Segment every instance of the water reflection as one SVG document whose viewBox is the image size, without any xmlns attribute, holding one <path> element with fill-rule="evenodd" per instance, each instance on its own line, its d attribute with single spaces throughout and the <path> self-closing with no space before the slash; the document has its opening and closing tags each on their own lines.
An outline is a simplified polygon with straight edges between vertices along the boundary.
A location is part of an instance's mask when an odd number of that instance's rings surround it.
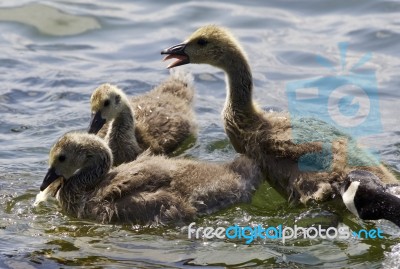
<svg viewBox="0 0 400 269">
<path fill-rule="evenodd" d="M 380 135 L 363 141 L 380 152 L 384 161 L 399 171 L 400 132 L 399 128 L 398 107 L 400 78 L 398 74 L 400 64 L 398 44 L 400 38 L 399 21 L 400 3 L 391 1 L 304 1 L 258 0 L 244 3 L 240 1 L 167 1 L 128 1 L 84 0 L 39 2 L 32 0 L 5 0 L 0 2 L 0 44 L 2 51 L 0 58 L 0 215 L 0 267 L 19 268 L 86 266 L 103 268 L 134 267 L 187 267 L 191 265 L 223 265 L 320 268 L 325 266 L 338 267 L 379 267 L 383 261 L 388 268 L 398 266 L 398 238 L 393 227 L 384 222 L 365 223 L 333 205 L 315 205 L 307 209 L 290 205 L 267 184 L 262 186 L 251 204 L 238 206 L 197 221 L 203 226 L 217 226 L 235 224 L 277 224 L 310 223 L 318 213 L 329 212 L 334 213 L 317 221 L 324 223 L 341 223 L 353 229 L 380 227 L 387 230 L 386 240 L 349 240 L 345 241 L 309 240 L 295 240 L 286 245 L 271 241 L 261 241 L 248 247 L 243 242 L 187 240 L 185 232 L 175 227 L 157 228 L 103 225 L 72 219 L 60 212 L 57 203 L 50 202 L 34 210 L 31 206 L 47 168 L 47 155 L 51 144 L 66 131 L 85 129 L 90 117 L 89 100 L 92 90 L 104 82 L 116 83 L 132 96 L 149 90 L 169 75 L 159 54 L 160 50 L 183 39 L 201 24 L 215 23 L 229 27 L 240 40 L 248 53 L 255 80 L 254 98 L 263 106 L 273 106 L 283 110 L 288 108 L 284 89 L 288 81 L 326 75 L 327 71 L 314 60 L 318 54 L 334 65 L 340 63 L 337 42 L 349 41 L 349 64 L 355 63 L 364 53 L 373 52 L 370 67 L 377 71 L 381 113 L 384 130 Z M 199 136 L 194 146 L 179 153 L 186 157 L 216 161 L 232 159 L 235 153 L 224 132 L 220 115 L 225 97 L 224 73 L 207 66 L 187 66 L 194 74 L 196 90 L 195 109 L 199 126 Z"/>
<path fill-rule="evenodd" d="M 53 7 L 41 4 L 31 3 L 23 6 L 1 9 L 0 10 L 0 21 L 13 22 L 21 23 L 26 25 L 35 27 L 42 34 L 54 36 L 68 36 L 81 34 L 94 29 L 100 29 L 101 27 L 100 23 L 93 17 L 73 15 L 65 13 Z"/>
</svg>

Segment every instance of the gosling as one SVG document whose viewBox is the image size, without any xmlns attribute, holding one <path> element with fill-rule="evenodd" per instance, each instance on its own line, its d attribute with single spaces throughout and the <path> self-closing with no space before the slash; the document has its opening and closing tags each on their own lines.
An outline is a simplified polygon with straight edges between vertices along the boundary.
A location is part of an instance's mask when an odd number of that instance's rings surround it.
<svg viewBox="0 0 400 269">
<path fill-rule="evenodd" d="M 190 63 L 212 65 L 225 71 L 227 84 L 227 96 L 223 113 L 223 117 L 225 130 L 236 151 L 243 154 L 256 161 L 267 175 L 272 185 L 285 194 L 293 201 L 299 201 L 305 204 L 310 200 L 319 201 L 329 200 L 341 192 L 334 185 L 342 183 L 353 170 L 366 170 L 365 180 L 369 180 L 371 174 L 376 176 L 383 186 L 388 183 L 398 183 L 396 177 L 386 168 L 372 159 L 356 145 L 355 141 L 329 125 L 316 119 L 290 119 L 286 113 L 275 112 L 267 113 L 259 109 L 252 100 L 253 83 L 251 70 L 245 54 L 238 42 L 228 30 L 214 25 L 209 25 L 198 29 L 182 43 L 163 50 L 160 54 L 166 54 L 165 60 L 174 58 L 178 59 L 167 67 L 171 68 Z M 314 137 L 313 141 L 321 142 L 297 143 L 292 139 L 293 129 L 302 137 Z M 374 189 L 370 189 L 369 196 L 375 203 L 379 203 L 378 196 L 374 196 Z M 305 169 L 299 167 L 299 163 L 303 164 L 305 159 L 312 169 Z M 323 148 L 323 144 L 332 144 L 331 149 Z M 349 163 L 360 164 L 357 166 L 349 166 Z M 382 213 L 381 218 L 390 218 Z M 394 204 L 397 210 L 400 211 L 398 204 Z M 359 191 L 357 195 L 362 195 L 363 191 Z"/>
<path fill-rule="evenodd" d="M 148 149 L 155 154 L 169 154 L 173 152 L 190 137 L 194 137 L 196 133 L 196 125 L 192 108 L 192 104 L 194 89 L 191 81 L 191 77 L 187 74 L 175 72 L 170 78 L 151 91 L 145 94 L 129 100 L 125 93 L 114 85 L 104 84 L 98 87 L 93 93 L 91 97 L 91 105 L 92 117 L 89 129 L 89 133 L 93 133 L 105 138 L 112 151 L 115 166 L 135 160 L 139 154 Z"/>
<path fill-rule="evenodd" d="M 163 156 L 153 156 L 147 151 L 140 155 L 135 161 L 123 164 L 111 170 L 112 158 L 112 153 L 105 141 L 96 135 L 80 133 L 67 133 L 58 140 L 50 150 L 49 159 L 49 168 L 40 188 L 41 193 L 50 188 L 65 212 L 70 216 L 82 219 L 89 219 L 104 223 L 150 224 L 154 225 L 187 222 L 198 216 L 209 214 L 238 203 L 249 202 L 252 194 L 260 183 L 262 176 L 261 171 L 255 163 L 243 155 L 236 158 L 231 162 L 223 164 L 217 164 L 181 159 L 169 159 Z"/>
</svg>

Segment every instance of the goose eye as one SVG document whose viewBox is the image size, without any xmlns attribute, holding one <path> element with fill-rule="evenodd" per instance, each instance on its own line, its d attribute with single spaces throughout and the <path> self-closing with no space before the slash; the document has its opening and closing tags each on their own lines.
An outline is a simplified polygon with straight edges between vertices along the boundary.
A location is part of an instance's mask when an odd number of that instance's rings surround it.
<svg viewBox="0 0 400 269">
<path fill-rule="evenodd" d="M 109 101 L 108 99 L 104 101 L 104 107 L 106 107 L 110 105 L 110 99 Z"/>
<path fill-rule="evenodd" d="M 199 40 L 198 38 L 197 44 L 201 46 L 204 46 L 208 44 L 208 41 L 206 39 L 202 38 L 200 38 Z"/>
<path fill-rule="evenodd" d="M 66 160 L 66 156 L 64 155 L 60 155 L 58 158 L 58 159 L 60 162 L 64 162 Z"/>
</svg>

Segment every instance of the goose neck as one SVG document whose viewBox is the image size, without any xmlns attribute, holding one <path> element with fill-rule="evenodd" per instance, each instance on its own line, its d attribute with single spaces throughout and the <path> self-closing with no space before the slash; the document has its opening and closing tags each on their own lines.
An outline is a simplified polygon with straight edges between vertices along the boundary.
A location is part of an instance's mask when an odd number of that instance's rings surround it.
<svg viewBox="0 0 400 269">
<path fill-rule="evenodd" d="M 131 107 L 127 104 L 115 119 L 112 123 L 110 132 L 109 141 L 109 146 L 113 151 L 114 157 L 116 154 L 115 150 L 130 151 L 137 153 L 138 155 L 142 150 L 137 141 L 136 135 L 134 113 Z"/>
<path fill-rule="evenodd" d="M 238 56 L 232 57 L 230 63 L 226 66 L 225 70 L 227 79 L 227 97 L 225 105 L 225 111 L 240 112 L 250 113 L 254 111 L 252 100 L 252 90 L 253 86 L 251 70 L 247 61 L 243 55 L 239 54 Z"/>
<path fill-rule="evenodd" d="M 122 110 L 114 120 L 113 123 L 114 128 L 112 129 L 115 131 L 119 131 L 123 132 L 130 131 L 134 130 L 135 127 L 134 120 L 133 112 L 129 105 L 125 105 Z"/>
</svg>

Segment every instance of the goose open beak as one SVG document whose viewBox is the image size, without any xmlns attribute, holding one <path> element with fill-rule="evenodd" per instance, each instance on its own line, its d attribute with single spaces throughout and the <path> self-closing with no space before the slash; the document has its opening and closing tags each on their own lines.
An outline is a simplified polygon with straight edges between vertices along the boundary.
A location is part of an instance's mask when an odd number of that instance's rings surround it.
<svg viewBox="0 0 400 269">
<path fill-rule="evenodd" d="M 60 175 L 57 175 L 54 168 L 52 167 L 50 168 L 49 168 L 47 173 L 43 181 L 41 186 L 40 187 L 40 191 L 44 191 L 47 187 L 57 179 L 60 178 Z"/>
<path fill-rule="evenodd" d="M 90 133 L 97 134 L 106 122 L 106 120 L 102 118 L 101 113 L 100 111 L 97 112 L 92 114 L 91 120 L 88 132 Z"/>
<path fill-rule="evenodd" d="M 186 43 L 180 43 L 182 44 L 175 45 L 169 48 L 165 49 L 161 51 L 161 54 L 166 54 L 167 56 L 162 60 L 165 61 L 171 59 L 176 59 L 178 60 L 168 65 L 167 68 L 171 68 L 182 65 L 190 63 L 189 56 L 184 52 L 186 45 Z"/>
</svg>

